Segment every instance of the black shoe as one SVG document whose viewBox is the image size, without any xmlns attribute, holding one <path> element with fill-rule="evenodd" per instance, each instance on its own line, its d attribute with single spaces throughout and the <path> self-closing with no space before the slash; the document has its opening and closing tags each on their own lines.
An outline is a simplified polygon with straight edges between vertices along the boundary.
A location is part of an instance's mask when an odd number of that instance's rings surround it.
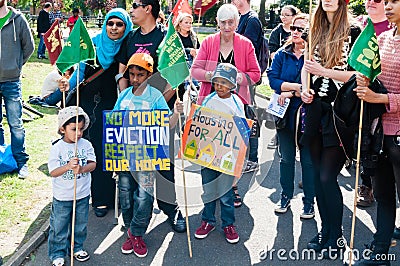
<svg viewBox="0 0 400 266">
<path fill-rule="evenodd" d="M 328 236 L 323 234 L 322 232 L 319 232 L 314 238 L 310 240 L 310 241 L 307 245 L 307 249 L 311 249 L 317 251 L 315 252 L 320 252 L 327 241 L 328 240 Z"/>
<path fill-rule="evenodd" d="M 108 212 L 108 207 L 104 206 L 105 207 L 101 206 L 101 207 L 99 206 L 97 207 L 95 207 L 93 208 L 96 216 L 98 217 L 102 217 L 106 216 L 106 215 Z"/>
<path fill-rule="evenodd" d="M 365 245 L 367 249 L 363 251 L 363 258 L 352 265 L 357 266 L 368 266 L 372 265 L 377 266 L 390 266 L 390 258 L 391 254 L 388 254 L 389 246 L 384 244 L 376 243 L 374 241 L 369 245 Z M 387 260 L 382 260 L 384 258 Z"/>
<path fill-rule="evenodd" d="M 393 236 L 391 236 L 395 239 L 400 240 L 400 227 L 397 227 L 394 229 Z"/>
<path fill-rule="evenodd" d="M 178 209 L 174 214 L 168 218 L 168 220 L 173 230 L 179 233 L 182 233 L 186 231 L 186 222 L 182 215 L 182 214 Z"/>
<path fill-rule="evenodd" d="M 329 238 L 325 244 L 324 244 L 322 249 L 321 252 L 323 256 L 324 259 L 333 260 L 342 259 L 346 249 L 347 244 L 345 239 L 342 235 L 338 238 Z"/>
</svg>

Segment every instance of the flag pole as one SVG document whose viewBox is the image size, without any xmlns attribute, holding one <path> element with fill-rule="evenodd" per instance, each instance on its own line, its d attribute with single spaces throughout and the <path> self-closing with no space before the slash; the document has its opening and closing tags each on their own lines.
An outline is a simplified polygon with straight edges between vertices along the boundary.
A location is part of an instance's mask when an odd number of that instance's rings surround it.
<svg viewBox="0 0 400 266">
<path fill-rule="evenodd" d="M 313 23 L 312 16 L 312 8 L 313 2 L 314 1 L 310 0 L 309 5 L 309 12 L 310 24 L 308 36 L 308 53 L 307 53 L 309 61 L 310 60 L 312 60 L 311 43 L 311 24 Z M 309 93 L 310 91 L 311 76 L 309 72 L 307 72 L 307 77 L 306 92 Z"/>
<path fill-rule="evenodd" d="M 363 116 L 364 102 L 365 101 L 361 100 L 360 114 L 359 121 L 357 150 L 356 163 L 356 169 L 355 186 L 355 190 L 353 204 L 353 209 L 352 222 L 351 229 L 350 244 L 349 249 L 350 247 L 349 262 L 349 266 L 353 265 L 352 264 L 353 249 L 354 245 L 355 223 L 356 217 L 357 203 L 358 185 L 359 181 L 360 165 L 360 160 L 361 146 L 362 134 Z"/>
<path fill-rule="evenodd" d="M 74 183 L 73 204 L 72 220 L 71 233 L 71 249 L 70 254 L 71 252 L 70 258 L 71 262 L 71 266 L 73 266 L 74 258 L 74 240 L 75 226 L 76 206 L 76 195 L 77 179 L 77 175 L 75 172 L 74 177 Z M 79 109 L 79 72 L 80 68 L 78 63 L 77 71 L 76 92 L 77 92 L 76 115 L 76 128 L 77 128 L 75 132 L 75 143 L 74 154 L 76 158 L 77 156 L 77 145 L 78 139 Z"/>
<path fill-rule="evenodd" d="M 187 237 L 189 252 L 189 257 L 192 258 L 192 250 L 190 236 L 190 229 L 188 215 L 188 206 L 187 199 L 186 182 L 184 166 L 184 155 L 183 157 L 181 153 L 181 161 L 183 183 L 184 193 L 184 198 L 186 222 L 186 227 Z M 180 137 L 181 146 L 182 148 L 183 142 L 182 134 L 183 136 L 182 127 L 182 121 L 180 113 L 178 117 L 179 119 L 179 130 L 181 138 Z M 178 92 L 178 88 L 175 88 L 177 99 L 180 100 L 179 94 Z M 181 148 L 180 151 L 181 152 Z"/>
</svg>

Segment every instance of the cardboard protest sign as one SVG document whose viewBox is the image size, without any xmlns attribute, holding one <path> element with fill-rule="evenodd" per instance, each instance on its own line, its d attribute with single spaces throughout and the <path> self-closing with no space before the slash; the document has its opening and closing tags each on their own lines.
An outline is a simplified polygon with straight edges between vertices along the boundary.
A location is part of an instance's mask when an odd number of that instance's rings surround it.
<svg viewBox="0 0 400 266">
<path fill-rule="evenodd" d="M 169 147 L 169 110 L 127 110 L 123 111 L 103 111 L 103 122 L 104 126 L 103 137 L 103 151 L 104 155 L 103 166 L 103 171 L 143 171 L 166 170 L 170 170 Z"/>
<path fill-rule="evenodd" d="M 250 131 L 253 121 L 243 118 L 215 111 L 208 108 L 196 105 L 192 105 L 184 130 L 182 141 L 181 154 L 188 160 L 195 163 L 220 172 L 238 177 L 241 175 L 249 139 Z"/>
</svg>

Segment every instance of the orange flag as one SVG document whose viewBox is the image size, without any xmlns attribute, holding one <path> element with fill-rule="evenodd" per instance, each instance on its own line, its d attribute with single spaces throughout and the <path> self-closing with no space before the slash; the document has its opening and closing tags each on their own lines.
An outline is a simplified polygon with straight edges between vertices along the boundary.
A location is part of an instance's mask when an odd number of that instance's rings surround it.
<svg viewBox="0 0 400 266">
<path fill-rule="evenodd" d="M 190 6 L 188 2 L 188 0 L 178 0 L 178 1 L 172 11 L 173 15 L 173 24 L 174 24 L 176 19 L 180 13 L 185 13 L 192 14 L 192 11 Z"/>
</svg>

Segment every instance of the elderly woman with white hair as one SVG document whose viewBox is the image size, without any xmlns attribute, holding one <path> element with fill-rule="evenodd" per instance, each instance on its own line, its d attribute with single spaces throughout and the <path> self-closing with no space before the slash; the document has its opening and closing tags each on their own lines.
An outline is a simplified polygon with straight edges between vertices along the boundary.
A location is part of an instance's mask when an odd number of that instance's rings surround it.
<svg viewBox="0 0 400 266">
<path fill-rule="evenodd" d="M 243 36 L 235 32 L 239 22 L 239 14 L 237 8 L 231 4 L 224 4 L 217 10 L 217 20 L 220 31 L 214 34 L 208 36 L 202 42 L 199 50 L 191 69 L 191 73 L 192 77 L 202 82 L 199 93 L 198 104 L 202 103 L 205 97 L 213 92 L 211 78 L 218 63 L 229 63 L 235 66 L 238 70 L 236 92 L 245 105 L 251 104 L 251 98 L 249 86 L 259 81 L 261 74 L 253 46 L 250 40 Z M 238 192 L 237 186 L 233 186 L 233 190 L 235 195 L 235 207 L 241 207 L 241 199 Z"/>
<path fill-rule="evenodd" d="M 205 38 L 201 44 L 198 52 L 191 69 L 191 73 L 192 77 L 202 82 L 197 102 L 200 106 L 206 96 L 214 92 L 214 89 L 211 83 L 211 79 L 218 64 L 223 63 L 228 63 L 233 65 L 237 68 L 236 87 L 236 93 L 245 105 L 251 104 L 251 99 L 249 85 L 256 83 L 260 78 L 261 75 L 253 45 L 249 39 L 235 32 L 239 22 L 239 13 L 236 7 L 231 4 L 224 4 L 217 10 L 217 20 L 220 31 Z M 235 207 L 239 207 L 238 203 L 242 203 L 236 186 L 233 186 L 232 196 L 235 200 Z M 197 229 L 204 232 L 206 237 L 210 228 L 214 228 L 213 221 L 205 221 L 204 228 Z"/>
</svg>

